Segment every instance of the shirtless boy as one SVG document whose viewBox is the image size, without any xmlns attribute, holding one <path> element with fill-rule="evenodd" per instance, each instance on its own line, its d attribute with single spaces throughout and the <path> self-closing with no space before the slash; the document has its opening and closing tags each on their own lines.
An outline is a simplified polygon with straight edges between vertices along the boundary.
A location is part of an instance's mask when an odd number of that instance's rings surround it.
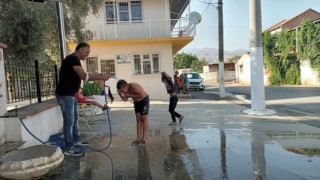
<svg viewBox="0 0 320 180">
<path fill-rule="evenodd" d="M 150 105 L 149 97 L 148 95 L 140 84 L 132 82 L 128 84 L 125 80 L 121 79 L 120 79 L 117 84 L 117 90 L 120 97 L 123 101 L 127 101 L 129 99 L 127 98 L 132 98 L 133 102 L 134 102 L 134 106 L 137 125 L 136 123 L 137 137 L 132 143 L 132 145 L 145 144 L 147 143 L 148 131 L 148 121 L 149 103 Z"/>
</svg>

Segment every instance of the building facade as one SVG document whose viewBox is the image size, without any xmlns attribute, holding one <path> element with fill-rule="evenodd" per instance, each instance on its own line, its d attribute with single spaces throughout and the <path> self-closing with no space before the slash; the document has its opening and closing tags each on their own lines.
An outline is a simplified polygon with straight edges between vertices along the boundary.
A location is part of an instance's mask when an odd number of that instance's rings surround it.
<svg viewBox="0 0 320 180">
<path fill-rule="evenodd" d="M 106 84 L 110 85 L 113 92 L 116 92 L 116 82 L 120 79 L 124 79 L 129 82 L 136 82 L 142 85 L 149 94 L 151 99 L 167 99 L 167 93 L 161 81 L 160 72 L 164 71 L 173 76 L 174 72 L 173 61 L 173 55 L 193 40 L 196 33 L 196 23 L 191 23 L 188 18 L 181 17 L 188 5 L 189 0 L 149 0 L 127 1 L 109 0 L 104 3 L 100 10 L 98 15 L 89 15 L 86 19 L 86 37 L 91 47 L 91 53 L 82 66 L 91 74 L 105 73 L 116 77 L 116 79 L 110 79 Z M 77 44 L 69 43 L 69 48 L 73 49 Z"/>
</svg>

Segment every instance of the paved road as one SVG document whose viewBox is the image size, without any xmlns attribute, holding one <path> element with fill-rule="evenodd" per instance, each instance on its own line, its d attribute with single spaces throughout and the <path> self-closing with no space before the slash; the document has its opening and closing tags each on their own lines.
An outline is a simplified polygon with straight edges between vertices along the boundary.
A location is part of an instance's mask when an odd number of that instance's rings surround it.
<svg viewBox="0 0 320 180">
<path fill-rule="evenodd" d="M 265 89 L 265 96 L 267 108 L 274 110 L 280 115 L 286 114 L 292 117 L 299 118 L 302 120 L 308 120 L 307 123 L 315 125 L 320 127 L 320 123 L 315 123 L 314 119 L 315 120 L 319 120 L 320 114 L 320 87 L 290 86 L 266 86 Z M 240 105 L 245 106 L 249 108 L 251 107 L 251 91 L 250 86 L 245 86 L 234 84 L 226 84 L 225 88 L 227 96 L 226 99 Z M 219 93 L 219 85 L 207 85 L 205 91 L 191 91 L 193 98 L 197 99 L 220 100 Z"/>
</svg>

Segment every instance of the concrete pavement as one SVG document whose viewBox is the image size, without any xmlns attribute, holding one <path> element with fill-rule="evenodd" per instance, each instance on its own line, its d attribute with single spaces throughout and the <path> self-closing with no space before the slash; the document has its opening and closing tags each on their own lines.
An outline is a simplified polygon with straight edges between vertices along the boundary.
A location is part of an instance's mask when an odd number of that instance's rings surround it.
<svg viewBox="0 0 320 180">
<path fill-rule="evenodd" d="M 151 104 L 149 118 L 149 136 L 147 145 L 131 146 L 131 142 L 136 136 L 136 125 L 134 111 L 130 102 L 115 102 L 111 105 L 110 118 L 112 133 L 112 139 L 111 146 L 102 153 L 87 149 L 86 155 L 80 158 L 67 156 L 61 166 L 52 174 L 51 179 L 90 179 L 94 180 L 105 179 L 158 179 L 162 180 L 173 179 L 234 179 L 238 180 L 259 179 L 320 179 L 318 171 L 320 164 L 320 131 L 317 127 L 301 122 L 302 118 L 306 119 L 315 117 L 294 117 L 282 112 L 275 115 L 261 116 L 251 116 L 241 112 L 249 107 L 234 104 L 224 100 L 212 100 L 184 99 L 180 98 L 176 111 L 186 116 L 182 123 L 175 126 L 169 126 L 170 118 L 168 111 L 168 101 L 153 101 L 151 96 Z M 102 149 L 107 146 L 111 139 L 109 132 L 108 119 L 106 115 L 101 115 L 89 122 L 94 131 L 84 128 L 80 129 L 82 138 L 90 142 L 91 147 Z"/>
</svg>

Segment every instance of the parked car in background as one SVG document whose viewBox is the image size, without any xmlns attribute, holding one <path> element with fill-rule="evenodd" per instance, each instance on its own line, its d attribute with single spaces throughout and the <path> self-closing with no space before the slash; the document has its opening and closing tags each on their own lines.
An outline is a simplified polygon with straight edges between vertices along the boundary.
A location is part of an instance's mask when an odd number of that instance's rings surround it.
<svg viewBox="0 0 320 180">
<path fill-rule="evenodd" d="M 205 88 L 204 81 L 203 79 L 198 72 L 187 72 L 183 74 L 188 78 L 188 85 L 187 83 L 188 89 L 191 89 L 203 91 Z"/>
</svg>

